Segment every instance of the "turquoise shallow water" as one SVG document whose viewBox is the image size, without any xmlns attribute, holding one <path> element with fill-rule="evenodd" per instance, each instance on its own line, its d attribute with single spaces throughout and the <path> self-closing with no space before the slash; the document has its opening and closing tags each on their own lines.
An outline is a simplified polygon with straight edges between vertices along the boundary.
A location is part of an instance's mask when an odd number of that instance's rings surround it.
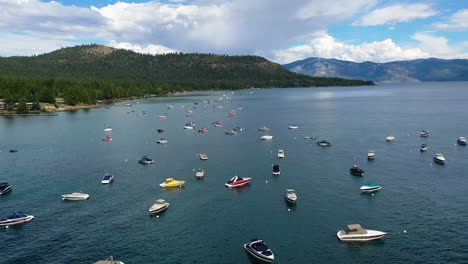
<svg viewBox="0 0 468 264">
<path fill-rule="evenodd" d="M 54 117 L 0 117 L 0 180 L 13 184 L 12 193 L 0 197 L 0 218 L 19 210 L 33 214 L 37 219 L 20 227 L 0 230 L 0 263 L 91 263 L 111 255 L 127 263 L 250 263 L 241 245 L 254 237 L 261 237 L 274 251 L 277 263 L 466 263 L 468 256 L 466 193 L 468 148 L 455 145 L 458 136 L 468 137 L 467 113 L 468 83 L 386 84 L 370 87 L 345 87 L 306 89 L 271 89 L 230 92 L 213 92 L 133 101 L 133 107 L 116 106 L 108 108 L 62 113 Z M 369 243 L 345 244 L 337 241 L 336 232 L 351 223 L 360 223 L 363 227 L 389 232 L 385 239 Z M 165 199 L 172 204 L 159 218 L 149 216 L 147 210 L 158 197 Z M 253 178 L 250 185 L 232 191 L 223 186 L 234 175 Z M 59 195 L 82 190 L 92 196 L 87 202 L 63 202 Z M 359 187 L 369 180 L 377 181 L 384 188 L 373 196 L 359 194 Z M 165 190 L 158 186 L 167 176 L 187 181 L 184 188 Z M 299 198 L 296 207 L 288 207 L 283 197 L 286 188 L 295 188 Z M 184 130 L 183 125 L 190 120 L 210 130 L 205 134 Z M 271 142 L 261 141 L 257 127 L 267 125 L 274 138 Z M 303 136 L 313 136 L 331 141 L 333 147 L 321 148 Z M 350 176 L 349 169 L 353 164 L 359 164 L 366 171 L 363 177 Z M 115 174 L 115 181 L 110 186 L 100 185 L 100 179 L 106 173 Z M 137 158 L 146 154 L 156 160 L 155 164 L 145 166 L 137 163 Z M 448 160 L 445 166 L 432 163 L 434 153 L 443 153 Z M 156 145 L 158 127 L 168 131 L 162 136 L 170 142 L 166 145 Z M 235 136 L 224 135 L 224 130 L 238 126 L 246 130 Z M 112 125 L 112 142 L 102 142 L 106 125 Z M 195 180 L 193 169 L 206 168 L 205 179 Z M 271 175 L 271 165 L 279 163 L 283 172 L 277 177 Z M 277 149 L 285 149 L 286 158 L 278 162 L 276 155 Z M 370 163 L 365 157 L 369 150 L 376 151 L 376 159 Z M 430 129 L 431 135 L 425 139 L 418 136 L 422 129 Z M 207 104 L 202 101 L 224 97 L 223 102 Z M 198 160 L 197 153 L 208 153 L 209 161 Z M 420 143 L 428 143 L 429 151 L 419 152 Z M 214 128 L 210 123 L 217 120 L 223 123 L 223 128 Z M 393 143 L 384 142 L 388 134 L 397 137 Z M 236 117 L 228 118 L 229 110 L 238 109 Z M 300 130 L 287 130 L 290 124 L 299 124 Z M 191 117 L 185 116 L 187 107 L 193 110 Z M 163 120 L 157 116 L 166 112 L 168 117 Z M 11 148 L 19 149 L 17 153 L 8 153 Z M 167 104 L 175 105 L 168 111 Z"/>
</svg>

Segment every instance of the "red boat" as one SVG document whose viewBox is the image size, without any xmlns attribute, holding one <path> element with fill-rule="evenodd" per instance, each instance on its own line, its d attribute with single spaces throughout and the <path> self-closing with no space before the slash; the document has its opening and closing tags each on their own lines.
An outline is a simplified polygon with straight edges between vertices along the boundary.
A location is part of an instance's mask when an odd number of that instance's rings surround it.
<svg viewBox="0 0 468 264">
<path fill-rule="evenodd" d="M 208 132 L 208 129 L 204 128 L 202 128 L 198 130 L 198 132 L 203 133 Z"/>
<path fill-rule="evenodd" d="M 238 187 L 244 185 L 248 183 L 253 179 L 251 178 L 242 178 L 238 176 L 235 176 L 229 180 L 225 185 L 226 187 L 231 188 Z"/>
<path fill-rule="evenodd" d="M 107 136 L 101 140 L 106 141 L 110 141 L 113 139 L 111 137 Z"/>
<path fill-rule="evenodd" d="M 230 114 L 226 117 L 234 117 L 236 115 L 232 114 Z"/>
</svg>

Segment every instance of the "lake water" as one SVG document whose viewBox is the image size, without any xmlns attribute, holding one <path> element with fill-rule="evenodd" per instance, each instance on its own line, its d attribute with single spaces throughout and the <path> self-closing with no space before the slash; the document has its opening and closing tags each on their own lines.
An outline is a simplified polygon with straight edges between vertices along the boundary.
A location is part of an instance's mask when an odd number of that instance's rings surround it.
<svg viewBox="0 0 468 264">
<path fill-rule="evenodd" d="M 76 263 L 90 264 L 111 255 L 127 264 L 158 263 L 251 263 L 242 245 L 255 237 L 262 238 L 275 254 L 277 263 L 468 263 L 467 214 L 468 148 L 456 145 L 457 137 L 468 136 L 468 82 L 446 83 L 384 84 L 373 87 L 350 87 L 283 89 L 256 89 L 251 91 L 210 92 L 131 101 L 132 107 L 122 106 L 62 113 L 53 117 L 0 117 L 0 180 L 13 184 L 13 192 L 0 197 L 0 219 L 20 210 L 35 215 L 34 220 L 19 227 L 0 229 L 0 264 L 44 263 L 51 264 Z M 355 222 L 366 228 L 389 232 L 383 240 L 356 244 L 340 243 L 335 232 Z M 149 217 L 148 209 L 160 197 L 172 205 L 159 217 Z M 238 189 L 228 189 L 223 184 L 235 175 L 254 178 L 250 184 Z M 63 202 L 60 195 L 83 190 L 91 196 L 87 201 Z M 359 187 L 368 181 L 376 181 L 384 188 L 373 195 L 360 195 Z M 158 185 L 169 177 L 187 181 L 184 188 L 164 189 Z M 294 188 L 298 195 L 297 206 L 289 207 L 283 198 L 286 188 Z M 189 120 L 210 130 L 205 134 L 182 129 Z M 257 127 L 269 126 L 273 141 L 262 141 Z M 333 147 L 318 147 L 315 140 L 305 140 L 304 135 L 332 141 Z M 350 176 L 349 167 L 357 163 L 366 171 L 363 177 Z M 101 185 L 100 180 L 105 173 L 113 173 L 116 180 L 110 185 Z M 156 144 L 158 127 L 167 130 L 162 136 L 170 142 L 166 145 Z M 224 135 L 224 131 L 237 125 L 246 129 L 235 136 Z M 146 154 L 157 161 L 151 165 L 141 165 L 136 160 Z M 112 142 L 102 142 L 107 124 L 113 127 Z M 442 152 L 447 160 L 445 165 L 434 164 L 431 157 Z M 206 168 L 205 178 L 199 181 L 194 177 L 196 168 Z M 271 176 L 272 163 L 281 165 L 281 176 Z M 376 160 L 367 162 L 366 156 L 369 149 L 376 152 Z M 277 149 L 284 149 L 286 157 L 283 161 L 276 158 Z M 197 153 L 208 153 L 209 161 L 200 161 Z M 424 128 L 432 134 L 425 139 L 418 135 Z M 427 152 L 419 152 L 420 143 L 428 143 Z M 241 108 L 233 118 L 227 118 L 230 110 Z M 210 123 L 219 120 L 224 127 L 216 128 Z M 385 136 L 396 136 L 394 142 L 385 142 Z M 290 124 L 300 125 L 298 130 L 288 130 Z M 19 149 L 17 153 L 8 153 L 11 148 Z M 186 109 L 194 110 L 188 118 Z M 166 120 L 158 117 L 167 112 Z"/>
</svg>

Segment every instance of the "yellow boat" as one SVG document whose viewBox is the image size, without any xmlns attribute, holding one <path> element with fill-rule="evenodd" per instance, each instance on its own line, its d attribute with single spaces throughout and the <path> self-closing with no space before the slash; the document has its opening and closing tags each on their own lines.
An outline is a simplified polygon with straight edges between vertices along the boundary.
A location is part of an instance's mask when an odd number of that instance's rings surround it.
<svg viewBox="0 0 468 264">
<path fill-rule="evenodd" d="M 172 178 L 167 178 L 166 181 L 160 184 L 160 187 L 183 187 L 181 186 L 185 184 L 185 181 L 175 180 Z"/>
<path fill-rule="evenodd" d="M 188 113 L 192 113 L 192 110 L 184 110 Z"/>
</svg>

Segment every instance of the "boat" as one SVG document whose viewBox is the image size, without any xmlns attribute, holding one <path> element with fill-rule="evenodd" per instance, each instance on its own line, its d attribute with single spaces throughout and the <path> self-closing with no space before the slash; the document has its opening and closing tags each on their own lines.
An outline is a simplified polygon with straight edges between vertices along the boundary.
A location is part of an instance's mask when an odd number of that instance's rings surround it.
<svg viewBox="0 0 468 264">
<path fill-rule="evenodd" d="M 280 166 L 278 165 L 273 165 L 272 168 L 272 174 L 275 175 L 280 175 Z"/>
<path fill-rule="evenodd" d="M 182 187 L 185 183 L 185 181 L 177 180 L 172 179 L 174 178 L 167 178 L 166 181 L 160 184 L 160 187 Z"/>
<path fill-rule="evenodd" d="M 272 251 L 268 248 L 263 241 L 264 240 L 256 239 L 252 239 L 251 242 L 244 244 L 244 248 L 251 256 L 264 262 L 273 263 L 274 259 L 274 255 Z"/>
<path fill-rule="evenodd" d="M 161 137 L 158 141 L 157 139 L 157 143 L 160 144 L 167 144 L 168 142 L 168 141 L 162 138 Z"/>
<path fill-rule="evenodd" d="M 102 179 L 101 183 L 104 184 L 110 184 L 113 180 L 114 176 L 111 174 L 105 174 Z"/>
<path fill-rule="evenodd" d="M 155 162 L 155 161 L 145 155 L 146 156 L 142 156 L 138 161 L 139 163 L 144 164 L 151 164 Z"/>
<path fill-rule="evenodd" d="M 190 125 L 186 125 L 185 124 L 184 129 L 192 130 L 196 127 Z"/>
<path fill-rule="evenodd" d="M 251 178 L 242 178 L 238 176 L 234 176 L 224 185 L 229 188 L 239 187 L 244 185 L 248 183 L 253 179 Z"/>
<path fill-rule="evenodd" d="M 159 118 L 164 118 L 168 117 L 164 114 L 162 115 L 160 115 Z"/>
<path fill-rule="evenodd" d="M 368 152 L 367 157 L 368 160 L 374 160 L 375 158 L 375 153 L 373 151 L 369 151 L 371 152 Z"/>
<path fill-rule="evenodd" d="M 241 132 L 245 129 L 240 127 L 236 127 L 232 129 L 233 131 L 237 132 Z"/>
<path fill-rule="evenodd" d="M 363 192 L 369 193 L 377 191 L 381 189 L 382 189 L 382 187 L 376 184 L 378 183 L 371 181 L 360 187 L 360 191 Z"/>
<path fill-rule="evenodd" d="M 396 138 L 393 136 L 387 136 L 386 139 L 386 141 L 392 141 Z"/>
<path fill-rule="evenodd" d="M 165 131 L 166 130 L 161 128 L 156 130 L 158 131 L 156 132 L 160 133 L 164 133 Z"/>
<path fill-rule="evenodd" d="M 222 124 L 220 122 L 216 121 L 212 123 L 214 126 L 215 127 L 222 127 Z"/>
<path fill-rule="evenodd" d="M 234 117 L 236 115 L 234 114 L 231 114 L 227 115 L 227 117 Z"/>
<path fill-rule="evenodd" d="M 28 215 L 24 213 L 20 212 L 17 212 L 3 219 L 0 219 L 0 226 L 4 226 L 6 227 L 21 224 L 27 222 L 28 222 L 34 219 L 34 216 L 32 215 Z"/>
<path fill-rule="evenodd" d="M 387 233 L 383 232 L 374 230 L 367 230 L 363 228 L 358 224 L 350 224 L 352 225 L 348 225 L 346 230 L 342 230 L 338 231 L 337 236 L 341 241 L 368 241 L 382 238 Z"/>
<path fill-rule="evenodd" d="M 110 127 L 108 127 L 104 129 L 104 132 L 111 132 L 112 130 L 112 128 Z"/>
<path fill-rule="evenodd" d="M 444 156 L 442 155 L 444 154 L 436 154 L 433 158 L 433 159 L 436 163 L 443 164 L 444 164 L 446 160 Z"/>
<path fill-rule="evenodd" d="M 329 141 L 325 140 L 321 140 L 317 142 L 317 145 L 322 146 L 330 146 L 332 145 Z"/>
<path fill-rule="evenodd" d="M 297 199 L 297 194 L 296 196 L 295 190 L 291 189 L 287 189 L 285 194 L 285 198 L 287 202 L 294 203 L 295 203 Z"/>
<path fill-rule="evenodd" d="M 6 183 L 0 183 L 0 195 L 6 194 L 7 193 L 11 191 L 12 190 L 12 186 L 10 184 Z"/>
<path fill-rule="evenodd" d="M 318 139 L 316 137 L 310 136 L 305 136 L 304 139 L 308 139 L 313 140 Z"/>
<path fill-rule="evenodd" d="M 264 140 L 272 140 L 273 138 L 273 136 L 269 135 L 268 135 L 261 136 L 261 139 Z"/>
<path fill-rule="evenodd" d="M 9 152 L 11 153 L 15 153 L 19 150 L 14 149 L 10 149 Z"/>
<path fill-rule="evenodd" d="M 204 133 L 208 132 L 208 129 L 206 128 L 202 128 L 197 131 L 200 133 Z"/>
<path fill-rule="evenodd" d="M 157 214 L 163 211 L 168 208 L 170 204 L 166 202 L 166 201 L 162 199 L 157 199 L 154 204 L 149 208 L 149 213 L 152 214 Z"/>
<path fill-rule="evenodd" d="M 423 152 L 427 150 L 428 148 L 427 144 L 421 144 L 420 147 L 420 151 Z"/>
<path fill-rule="evenodd" d="M 357 165 L 353 165 L 352 169 L 351 167 L 350 169 L 350 173 L 357 176 L 362 176 L 364 175 L 364 171 Z"/>
<path fill-rule="evenodd" d="M 423 137 L 428 137 L 430 134 L 428 130 L 423 130 L 420 132 L 420 136 Z"/>
<path fill-rule="evenodd" d="M 287 129 L 297 129 L 300 127 L 296 125 L 291 125 L 287 127 L 289 128 Z"/>
<path fill-rule="evenodd" d="M 208 160 L 208 158 L 207 154 L 204 153 L 200 153 L 202 154 L 199 154 L 200 159 L 203 160 Z"/>
<path fill-rule="evenodd" d="M 269 128 L 265 126 L 263 126 L 257 129 L 259 131 L 269 131 Z"/>
<path fill-rule="evenodd" d="M 128 103 L 126 104 L 125 105 L 125 106 L 130 107 L 132 106 L 132 104 Z"/>
<path fill-rule="evenodd" d="M 467 141 L 465 137 L 459 137 L 457 141 L 458 144 L 461 145 L 466 145 L 467 143 Z"/>
<path fill-rule="evenodd" d="M 232 130 L 229 130 L 225 131 L 225 134 L 228 135 L 236 135 L 237 133 L 237 132 L 231 129 Z"/>
<path fill-rule="evenodd" d="M 112 141 L 112 138 L 108 136 L 105 137 L 101 140 L 106 141 Z"/>
<path fill-rule="evenodd" d="M 196 173 L 195 176 L 197 179 L 201 179 L 204 178 L 204 170 L 200 168 L 199 168 Z"/>
<path fill-rule="evenodd" d="M 118 261 L 114 260 L 112 256 L 109 257 L 109 258 L 105 260 L 101 260 L 94 263 L 95 264 L 125 264 L 121 261 Z"/>
<path fill-rule="evenodd" d="M 284 150 L 280 150 L 282 149 L 278 150 L 277 157 L 280 158 L 284 158 L 285 156 Z"/>
<path fill-rule="evenodd" d="M 66 194 L 62 195 L 62 199 L 65 200 L 85 200 L 89 199 L 90 195 L 89 194 L 74 192 L 76 193 Z"/>
</svg>

